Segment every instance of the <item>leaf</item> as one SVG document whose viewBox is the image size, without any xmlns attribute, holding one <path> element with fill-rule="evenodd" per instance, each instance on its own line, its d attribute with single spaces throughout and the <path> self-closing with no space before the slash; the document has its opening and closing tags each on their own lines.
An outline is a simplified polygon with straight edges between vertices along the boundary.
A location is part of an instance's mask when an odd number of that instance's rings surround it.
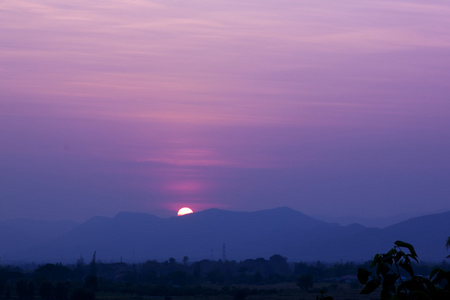
<svg viewBox="0 0 450 300">
<path fill-rule="evenodd" d="M 385 257 L 391 257 L 398 252 L 397 251 L 395 248 L 392 248 L 392 249 L 388 251 L 385 255 Z"/>
<path fill-rule="evenodd" d="M 387 290 L 383 289 L 381 293 L 380 298 L 382 300 L 390 300 L 391 298 L 391 293 Z"/>
<path fill-rule="evenodd" d="M 400 276 L 396 274 L 388 274 L 384 277 L 383 284 L 383 289 L 388 289 L 395 290 L 395 284 L 398 279 Z"/>
<path fill-rule="evenodd" d="M 380 259 L 380 254 L 376 254 L 374 257 L 374 258 L 370 267 L 372 268 L 376 266 Z"/>
<path fill-rule="evenodd" d="M 418 263 L 419 263 L 418 259 L 416 259 L 418 258 L 410 254 L 406 254 L 406 257 L 409 257 L 413 259 Z"/>
<path fill-rule="evenodd" d="M 417 257 L 417 254 L 414 248 L 411 244 L 401 241 L 397 240 L 394 244 L 399 247 L 402 247 L 407 248 L 414 257 Z"/>
<path fill-rule="evenodd" d="M 394 258 L 397 254 L 397 250 L 395 249 L 391 249 L 389 252 L 383 255 L 381 261 L 387 263 L 389 263 L 391 266 L 393 263 Z"/>
<path fill-rule="evenodd" d="M 411 292 L 411 295 L 413 299 L 429 299 L 429 295 L 426 292 L 418 290 L 415 290 Z"/>
<path fill-rule="evenodd" d="M 396 263 L 401 260 L 401 258 L 405 256 L 405 253 L 403 251 L 399 251 L 399 253 L 398 251 L 394 258 L 394 260 Z"/>
<path fill-rule="evenodd" d="M 441 271 L 443 270 L 439 268 L 436 268 L 432 270 L 429 276 L 430 279 L 435 276 L 435 275 Z"/>
<path fill-rule="evenodd" d="M 381 275 L 384 276 L 390 271 L 391 267 L 391 265 L 386 263 L 380 262 L 377 267 L 376 272 L 377 275 Z"/>
<path fill-rule="evenodd" d="M 379 287 L 381 283 L 379 279 L 375 279 L 368 282 L 367 283 L 363 288 L 360 293 L 361 294 L 369 294 L 371 293 Z"/>
<path fill-rule="evenodd" d="M 422 277 L 414 276 L 409 280 L 405 280 L 398 286 L 397 290 L 400 294 L 401 291 L 407 292 L 405 293 L 410 293 L 414 291 L 425 291 L 430 288 L 427 287 L 429 282 L 428 280 L 424 280 Z"/>
<path fill-rule="evenodd" d="M 397 294 L 399 295 L 403 292 L 401 291 L 405 292 L 409 291 L 413 286 L 413 284 L 408 280 L 409 281 L 404 281 L 400 284 L 398 285 L 397 290 Z"/>
<path fill-rule="evenodd" d="M 363 268 L 359 268 L 358 270 L 357 277 L 360 283 L 362 284 L 366 284 L 368 280 L 370 275 L 371 275 L 371 272 Z"/>
<path fill-rule="evenodd" d="M 406 271 L 407 271 L 410 276 L 414 276 L 414 272 L 412 267 L 410 263 L 408 262 L 401 262 L 400 261 L 399 266 L 402 268 Z"/>
<path fill-rule="evenodd" d="M 443 279 L 447 279 L 446 276 L 446 274 L 447 272 L 440 268 L 436 268 L 430 273 L 429 277 L 433 284 L 440 283 Z"/>
<path fill-rule="evenodd" d="M 409 257 L 407 256 L 405 256 L 404 259 L 404 263 L 407 264 L 411 265 L 411 261 Z"/>
</svg>

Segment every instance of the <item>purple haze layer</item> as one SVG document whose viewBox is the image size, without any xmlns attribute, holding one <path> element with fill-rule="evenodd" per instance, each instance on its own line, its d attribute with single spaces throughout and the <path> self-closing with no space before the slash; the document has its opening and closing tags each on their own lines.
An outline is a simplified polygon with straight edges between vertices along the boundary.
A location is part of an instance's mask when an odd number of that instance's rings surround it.
<svg viewBox="0 0 450 300">
<path fill-rule="evenodd" d="M 416 214 L 450 210 L 450 1 L 377 0 L 369 1 L 226 0 L 160 1 L 145 0 L 75 1 L 47 0 L 3 0 L 0 8 L 0 219 L 22 217 L 84 220 L 93 215 L 113 215 L 120 211 L 140 211 L 163 216 L 174 215 L 180 207 L 187 206 L 196 211 L 214 207 L 236 210 L 256 210 L 286 205 L 310 215 L 377 217 L 399 214 Z"/>
</svg>

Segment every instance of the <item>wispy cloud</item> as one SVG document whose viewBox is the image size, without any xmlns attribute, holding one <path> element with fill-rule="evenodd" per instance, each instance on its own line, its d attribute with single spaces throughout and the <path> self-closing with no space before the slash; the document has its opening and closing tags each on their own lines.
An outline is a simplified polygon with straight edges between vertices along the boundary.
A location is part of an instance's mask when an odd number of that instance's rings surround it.
<svg viewBox="0 0 450 300">
<path fill-rule="evenodd" d="M 448 153 L 448 104 L 450 69 L 450 3 L 446 0 L 423 2 L 402 0 L 344 1 L 251 0 L 179 1 L 151 0 L 70 1 L 52 0 L 3 0 L 0 6 L 0 128 L 2 140 L 0 159 L 9 164 L 10 155 L 37 157 L 46 163 L 56 156 L 78 170 L 73 156 L 89 165 L 93 161 L 106 161 L 115 166 L 113 171 L 102 165 L 85 169 L 114 182 L 126 182 L 126 195 L 141 192 L 141 199 L 156 198 L 163 200 L 149 201 L 149 207 L 195 202 L 200 207 L 225 205 L 218 200 L 227 198 L 295 199 L 332 197 L 332 192 L 343 194 L 341 186 L 348 187 L 349 203 L 361 195 L 352 194 L 353 181 L 359 180 L 361 173 L 375 182 L 370 191 L 387 190 L 390 194 L 374 193 L 373 199 L 393 199 L 399 195 L 382 182 L 405 177 L 402 188 L 413 196 L 416 187 L 414 178 L 402 171 L 407 166 L 419 171 L 442 163 L 442 153 Z M 11 169 L 22 169 L 22 165 L 11 162 Z M 443 199 L 448 197 L 448 189 L 441 188 Z M 321 188 L 324 181 L 329 187 L 329 193 Z M 448 178 L 435 176 L 435 182 Z M 388 174 L 378 174 L 383 167 Z M 20 186 L 13 181 L 7 186 Z"/>
</svg>

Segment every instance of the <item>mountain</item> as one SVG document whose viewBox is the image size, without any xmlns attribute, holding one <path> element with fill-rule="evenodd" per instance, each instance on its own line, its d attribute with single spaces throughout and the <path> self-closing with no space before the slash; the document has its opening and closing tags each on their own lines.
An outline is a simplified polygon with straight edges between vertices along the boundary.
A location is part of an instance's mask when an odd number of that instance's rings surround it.
<svg viewBox="0 0 450 300">
<path fill-rule="evenodd" d="M 21 248 L 23 249 L 32 247 L 40 244 L 44 244 L 61 236 L 73 229 L 80 224 L 70 221 L 49 221 L 25 219 L 12 219 L 10 220 L 0 221 L 0 254 L 3 259 L 9 256 L 3 255 L 6 253 L 13 253 Z"/>
<path fill-rule="evenodd" d="M 450 253 L 444 247 L 446 240 L 450 235 L 450 211 L 448 212 L 417 217 L 416 217 L 385 228 L 385 238 L 390 240 L 394 238 L 410 242 L 414 245 L 421 259 L 425 261 L 440 261 Z"/>
<path fill-rule="evenodd" d="M 321 221 L 289 208 L 276 208 L 254 212 L 239 212 L 211 209 L 185 216 L 162 219 L 148 214 L 125 212 L 120 213 L 113 218 L 95 217 L 78 226 L 43 244 L 22 248 L 9 253 L 6 257 L 36 261 L 73 262 L 81 256 L 89 259 L 96 250 L 98 259 L 108 262 L 123 259 L 127 261 L 143 261 L 151 259 L 164 260 L 173 257 L 178 260 L 187 255 L 190 260 L 211 259 L 221 259 L 225 255 L 227 259 L 241 260 L 246 258 L 269 257 L 274 254 L 286 256 L 291 261 L 369 261 L 375 253 L 386 251 L 392 247 L 395 240 L 403 240 L 413 244 L 422 260 L 433 261 L 441 261 L 447 254 L 444 246 L 446 238 L 450 235 L 450 212 L 414 218 L 385 228 L 370 228 L 357 224 L 345 226 Z"/>
<path fill-rule="evenodd" d="M 384 228 L 398 223 L 413 218 L 423 215 L 419 213 L 412 214 L 402 213 L 403 214 L 398 214 L 373 218 L 367 218 L 356 216 L 333 216 L 313 215 L 312 217 L 316 218 L 323 221 L 333 223 L 338 223 L 342 225 L 348 225 L 356 223 L 363 225 L 367 227 L 375 227 Z M 435 212 L 429 212 L 429 214 L 433 214 Z"/>
</svg>

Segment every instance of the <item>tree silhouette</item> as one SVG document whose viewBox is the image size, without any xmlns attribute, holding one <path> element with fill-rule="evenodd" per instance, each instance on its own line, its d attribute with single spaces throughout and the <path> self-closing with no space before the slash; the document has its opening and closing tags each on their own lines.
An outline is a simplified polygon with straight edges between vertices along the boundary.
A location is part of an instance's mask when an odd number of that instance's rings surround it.
<svg viewBox="0 0 450 300">
<path fill-rule="evenodd" d="M 448 251 L 450 247 L 450 235 L 447 239 L 445 246 Z M 450 258 L 450 255 L 448 255 L 447 258 Z"/>
<path fill-rule="evenodd" d="M 84 259 L 81 255 L 80 257 L 76 262 L 74 270 L 72 272 L 72 276 L 75 280 L 82 281 L 86 273 Z"/>
<path fill-rule="evenodd" d="M 88 275 L 85 280 L 85 286 L 87 290 L 93 293 L 97 292 L 98 290 L 98 279 L 96 275 Z"/>
<path fill-rule="evenodd" d="M 67 285 L 62 282 L 58 282 L 55 287 L 55 298 L 59 300 L 67 300 L 68 294 L 68 289 Z"/>
<path fill-rule="evenodd" d="M 95 294 L 82 288 L 77 288 L 79 289 L 74 290 L 70 298 L 70 300 L 95 300 Z"/>
<path fill-rule="evenodd" d="M 92 259 L 90 263 L 90 269 L 89 274 L 92 275 L 96 275 L 97 273 L 96 256 L 96 251 L 94 251 Z"/>
<path fill-rule="evenodd" d="M 33 282 L 31 281 L 29 281 L 27 287 L 27 291 L 26 298 L 28 299 L 32 299 L 34 296 L 34 291 L 35 291 Z"/>
<path fill-rule="evenodd" d="M 35 272 L 36 274 L 40 275 L 49 280 L 67 280 L 70 276 L 71 271 L 68 267 L 64 266 L 60 263 L 54 264 L 48 263 L 36 269 Z"/>
<path fill-rule="evenodd" d="M 39 291 L 42 299 L 51 299 L 53 287 L 51 282 L 50 281 L 46 281 L 41 284 Z"/>
<path fill-rule="evenodd" d="M 249 291 L 246 289 L 238 289 L 234 291 L 234 295 L 233 299 L 236 300 L 241 300 L 246 299 L 249 294 Z"/>
<path fill-rule="evenodd" d="M 28 285 L 26 280 L 24 279 L 20 279 L 16 284 L 16 292 L 20 300 L 21 299 L 26 299 L 27 297 Z"/>
<path fill-rule="evenodd" d="M 11 297 L 11 287 L 9 284 L 6 288 L 5 297 L 6 299 L 10 299 Z"/>
<path fill-rule="evenodd" d="M 273 273 L 281 275 L 286 275 L 290 273 L 291 271 L 289 266 L 287 262 L 287 258 L 277 254 L 273 255 L 269 258 L 269 264 L 271 268 L 271 273 Z"/>
</svg>

